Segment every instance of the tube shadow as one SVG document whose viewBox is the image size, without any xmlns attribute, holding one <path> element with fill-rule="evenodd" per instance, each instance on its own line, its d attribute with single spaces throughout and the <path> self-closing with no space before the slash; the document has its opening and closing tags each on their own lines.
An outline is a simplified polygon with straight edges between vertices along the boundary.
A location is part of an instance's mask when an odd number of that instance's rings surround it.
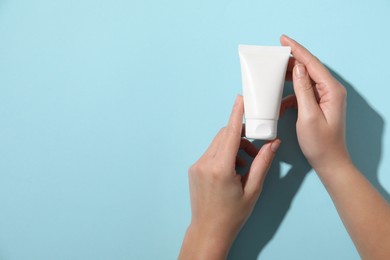
<svg viewBox="0 0 390 260">
<path fill-rule="evenodd" d="M 287 214 L 294 196 L 298 191 L 305 177 L 311 168 L 300 150 L 296 135 L 296 126 L 297 112 L 293 110 L 287 110 L 284 115 L 280 118 L 278 128 L 278 137 L 283 141 L 266 178 L 261 195 L 250 217 L 233 244 L 229 253 L 228 259 L 257 259 L 264 248 L 273 237 Z M 380 185 L 378 178 L 378 167 L 380 161 L 384 120 L 359 94 L 352 86 L 335 72 L 330 69 L 331 73 L 346 87 L 348 95 L 347 100 L 347 144 L 353 161 L 366 177 L 389 202 L 390 197 L 388 192 Z M 248 167 L 236 169 L 238 173 L 242 174 L 246 173 L 252 160 L 243 153 L 238 152 L 248 163 Z M 291 83 L 287 83 L 283 96 L 293 93 Z M 283 164 L 287 164 L 291 167 L 284 175 L 281 170 Z M 255 141 L 256 146 L 259 147 L 265 142 Z M 370 142 L 361 142 L 370 136 Z"/>
</svg>

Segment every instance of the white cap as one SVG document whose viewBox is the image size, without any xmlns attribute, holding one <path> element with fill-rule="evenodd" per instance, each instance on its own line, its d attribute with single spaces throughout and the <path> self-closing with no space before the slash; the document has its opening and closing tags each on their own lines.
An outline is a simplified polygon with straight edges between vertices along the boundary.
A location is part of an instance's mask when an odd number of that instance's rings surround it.
<svg viewBox="0 0 390 260">
<path fill-rule="evenodd" d="M 245 133 L 246 137 L 252 139 L 271 140 L 275 139 L 277 134 L 277 120 L 273 120 L 253 119 L 246 119 L 245 128 Z"/>
</svg>

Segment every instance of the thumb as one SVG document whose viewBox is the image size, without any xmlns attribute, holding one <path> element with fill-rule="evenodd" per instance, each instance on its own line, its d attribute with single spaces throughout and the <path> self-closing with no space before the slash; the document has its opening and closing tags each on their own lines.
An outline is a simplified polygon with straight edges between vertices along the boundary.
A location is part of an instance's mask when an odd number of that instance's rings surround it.
<svg viewBox="0 0 390 260">
<path fill-rule="evenodd" d="M 298 115 L 302 117 L 315 113 L 318 113 L 319 107 L 315 95 L 312 83 L 310 78 L 307 72 L 305 65 L 298 63 L 293 67 L 293 83 L 298 105 Z"/>
<path fill-rule="evenodd" d="M 245 176 L 244 191 L 246 193 L 251 197 L 255 196 L 258 197 L 261 191 L 264 180 L 270 166 L 275 156 L 275 154 L 280 145 L 281 141 L 277 139 L 262 146 L 262 147 L 255 158 L 253 162 L 247 175 Z"/>
</svg>

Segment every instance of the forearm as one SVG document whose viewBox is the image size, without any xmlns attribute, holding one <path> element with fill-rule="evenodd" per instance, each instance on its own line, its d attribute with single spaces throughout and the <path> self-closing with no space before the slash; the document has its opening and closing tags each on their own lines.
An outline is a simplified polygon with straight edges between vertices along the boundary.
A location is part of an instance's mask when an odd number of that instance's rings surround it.
<svg viewBox="0 0 390 260">
<path fill-rule="evenodd" d="M 349 161 L 335 168 L 323 170 L 317 172 L 330 195 L 345 226 L 362 258 L 365 259 L 390 259 L 390 206 L 386 201 L 357 169 Z"/>
<path fill-rule="evenodd" d="M 213 260 L 226 259 L 230 247 L 233 240 L 228 237 L 223 237 L 219 235 L 215 235 L 201 228 L 195 227 L 190 225 L 186 233 L 181 249 L 178 260 L 182 260 L 213 259 Z"/>
</svg>

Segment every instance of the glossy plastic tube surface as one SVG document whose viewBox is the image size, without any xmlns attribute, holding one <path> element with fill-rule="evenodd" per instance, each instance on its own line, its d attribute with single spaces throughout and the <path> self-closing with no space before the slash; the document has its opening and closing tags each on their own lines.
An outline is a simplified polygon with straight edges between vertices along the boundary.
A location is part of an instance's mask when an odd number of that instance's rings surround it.
<svg viewBox="0 0 390 260">
<path fill-rule="evenodd" d="M 241 68 L 246 127 L 245 132 L 247 138 L 254 139 L 271 140 L 276 138 L 277 132 L 277 124 L 279 116 L 279 112 L 288 62 L 291 51 L 291 47 L 273 46 L 239 45 L 239 52 Z"/>
</svg>

